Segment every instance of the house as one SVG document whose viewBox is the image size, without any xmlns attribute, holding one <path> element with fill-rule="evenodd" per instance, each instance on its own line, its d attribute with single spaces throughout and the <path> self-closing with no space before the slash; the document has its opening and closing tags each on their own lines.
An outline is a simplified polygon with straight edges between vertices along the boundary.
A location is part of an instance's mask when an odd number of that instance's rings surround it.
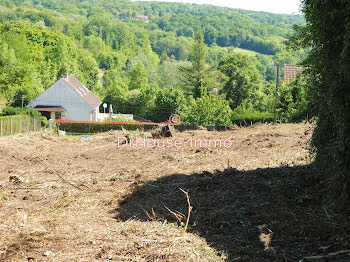
<svg viewBox="0 0 350 262">
<path fill-rule="evenodd" d="M 27 107 L 40 111 L 42 115 L 49 119 L 75 120 L 76 121 L 99 121 L 99 107 L 101 103 L 100 99 L 97 97 L 73 75 L 65 74 L 66 75 L 55 83 L 38 97 L 31 102 Z"/>
<path fill-rule="evenodd" d="M 294 79 L 296 78 L 298 73 L 302 71 L 303 71 L 304 67 L 299 65 L 291 65 L 287 64 L 285 65 L 284 66 L 284 70 L 283 81 L 288 84 Z"/>
<path fill-rule="evenodd" d="M 139 14 L 137 14 L 136 13 L 135 18 L 142 20 L 148 20 L 148 16 Z"/>
</svg>

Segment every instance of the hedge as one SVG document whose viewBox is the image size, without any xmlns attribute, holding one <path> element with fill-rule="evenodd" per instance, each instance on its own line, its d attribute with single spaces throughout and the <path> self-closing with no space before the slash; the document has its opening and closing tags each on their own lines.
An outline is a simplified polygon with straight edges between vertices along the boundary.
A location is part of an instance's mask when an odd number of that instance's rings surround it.
<svg viewBox="0 0 350 262">
<path fill-rule="evenodd" d="M 108 122 L 104 122 L 82 121 L 73 121 L 55 120 L 56 124 L 59 129 L 71 133 L 76 133 L 85 134 L 98 133 L 107 132 L 113 130 L 120 130 L 124 129 L 129 130 L 143 130 L 144 126 L 144 123 L 132 122 L 116 122 L 112 121 Z"/>
<path fill-rule="evenodd" d="M 274 120 L 274 116 L 272 113 L 264 112 L 251 112 L 235 113 L 235 111 L 232 115 L 232 122 L 235 124 L 247 124 L 261 122 L 273 122 Z"/>
<path fill-rule="evenodd" d="M 26 115 L 34 118 L 35 117 L 40 117 L 42 116 L 40 112 L 34 109 L 25 108 L 13 107 L 5 107 L 1 115 L 5 116 L 22 115 Z"/>
</svg>

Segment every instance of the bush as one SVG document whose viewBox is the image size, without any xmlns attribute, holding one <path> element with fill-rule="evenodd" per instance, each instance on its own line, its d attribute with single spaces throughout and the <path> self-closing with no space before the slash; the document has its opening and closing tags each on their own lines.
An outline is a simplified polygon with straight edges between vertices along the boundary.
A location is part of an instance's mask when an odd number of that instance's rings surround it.
<svg viewBox="0 0 350 262">
<path fill-rule="evenodd" d="M 234 110 L 233 111 L 231 117 L 232 115 L 232 122 L 235 124 L 240 124 L 244 125 L 252 123 L 263 122 L 272 122 L 274 121 L 274 117 L 273 113 L 266 111 L 263 112 L 259 111 L 253 109 L 249 103 L 245 103 L 244 105 L 241 105 Z"/>
<path fill-rule="evenodd" d="M 117 116 L 113 118 L 109 118 L 111 117 L 104 119 L 104 121 L 109 122 L 109 121 L 120 122 L 136 122 L 135 120 L 126 118 L 126 117 L 121 114 L 117 114 Z"/>
<path fill-rule="evenodd" d="M 235 110 L 232 114 L 232 122 L 235 124 L 247 124 L 261 122 L 273 122 L 274 120 L 274 116 L 273 114 L 268 112 L 251 111 L 241 111 Z"/>
<path fill-rule="evenodd" d="M 210 95 L 206 95 L 196 99 L 190 97 L 189 102 L 183 105 L 179 110 L 180 115 L 183 117 L 186 124 L 194 125 L 211 126 L 232 126 L 231 117 L 232 111 L 229 105 L 229 102 L 225 100 L 222 96 Z"/>
<path fill-rule="evenodd" d="M 85 133 L 89 134 L 92 133 L 96 133 L 107 132 L 111 130 L 120 130 L 124 129 L 131 130 L 139 130 L 144 128 L 143 124 L 130 122 L 115 122 L 117 123 L 109 122 L 92 122 L 88 121 L 84 122 L 68 121 L 57 120 L 55 121 L 59 129 L 70 133 Z"/>
<path fill-rule="evenodd" d="M 40 117 L 42 116 L 40 112 L 34 109 L 25 108 L 13 107 L 8 107 L 10 106 L 3 108 L 2 114 L 3 116 L 20 115 L 26 115 L 32 117 Z"/>
<path fill-rule="evenodd" d="M 278 109 L 277 108 L 278 117 L 284 122 L 298 122 L 303 120 L 310 116 L 311 110 L 310 98 L 308 93 L 308 89 L 303 75 L 299 76 L 289 84 L 281 86 L 279 90 Z"/>
</svg>

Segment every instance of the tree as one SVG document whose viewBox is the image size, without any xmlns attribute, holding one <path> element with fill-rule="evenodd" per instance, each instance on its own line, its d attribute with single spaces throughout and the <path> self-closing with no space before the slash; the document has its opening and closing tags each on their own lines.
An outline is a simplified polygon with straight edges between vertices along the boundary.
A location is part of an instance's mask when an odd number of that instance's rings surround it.
<svg viewBox="0 0 350 262">
<path fill-rule="evenodd" d="M 129 89 L 131 90 L 135 89 L 139 89 L 147 85 L 148 85 L 148 73 L 145 69 L 143 65 L 144 64 L 138 63 L 132 68 L 129 74 L 130 74 L 130 80 Z"/>
<path fill-rule="evenodd" d="M 182 105 L 178 111 L 184 119 L 187 124 L 195 125 L 212 126 L 231 126 L 232 124 L 231 119 L 232 111 L 229 105 L 228 101 L 226 101 L 224 97 L 215 95 L 205 95 L 196 99 L 189 97 L 188 102 Z"/>
<path fill-rule="evenodd" d="M 160 59 L 160 64 L 162 64 L 166 62 L 169 62 L 169 58 L 167 53 L 168 52 L 164 51 L 163 52 Z"/>
<path fill-rule="evenodd" d="M 192 91 L 194 98 L 200 97 L 207 94 L 206 86 L 203 81 L 206 73 L 207 72 L 206 59 L 208 55 L 208 47 L 205 45 L 203 33 L 200 31 L 195 34 L 195 44 L 193 45 L 192 50 L 190 57 L 191 65 L 187 67 L 181 67 L 180 70 L 183 74 L 184 80 L 185 85 Z"/>
<path fill-rule="evenodd" d="M 329 0 L 303 0 L 302 9 L 305 15 L 307 22 L 306 27 L 301 27 L 297 28 L 297 35 L 294 39 L 296 44 L 308 45 L 312 49 L 311 54 L 307 61 L 309 65 L 308 68 L 311 78 L 312 85 L 310 86 L 314 99 L 313 103 L 317 106 L 317 126 L 313 134 L 312 143 L 316 152 L 316 161 L 322 168 L 327 170 L 331 177 L 333 192 L 335 196 L 340 197 L 344 200 L 350 200 L 350 82 L 350 6 L 348 1 L 342 0 L 337 1 Z"/>
<path fill-rule="evenodd" d="M 256 98 L 257 94 L 261 91 L 262 85 L 262 78 L 258 70 L 255 65 L 254 61 L 247 55 L 239 53 L 234 53 L 223 58 L 219 63 L 218 69 L 229 78 L 228 79 L 221 92 L 229 100 L 231 108 L 234 109 L 240 105 L 245 100 L 249 99 L 252 104 L 259 102 Z"/>
<path fill-rule="evenodd" d="M 295 79 L 288 84 L 284 84 L 279 87 L 278 104 L 278 117 L 284 121 L 291 122 L 299 121 L 308 117 L 308 113 L 310 112 L 310 98 L 308 92 L 307 83 L 304 75 L 300 75 Z"/>
<path fill-rule="evenodd" d="M 182 91 L 178 89 L 172 88 L 162 88 L 157 92 L 155 100 L 155 104 L 151 119 L 154 121 L 159 122 L 163 122 L 168 120 L 171 115 L 176 113 L 178 109 L 184 102 L 184 96 Z"/>
</svg>

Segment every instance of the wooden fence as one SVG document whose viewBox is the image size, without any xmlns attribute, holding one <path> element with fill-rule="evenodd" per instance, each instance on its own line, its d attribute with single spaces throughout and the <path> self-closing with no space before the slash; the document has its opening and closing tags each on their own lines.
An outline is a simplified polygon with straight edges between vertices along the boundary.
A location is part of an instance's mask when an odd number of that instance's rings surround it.
<svg viewBox="0 0 350 262">
<path fill-rule="evenodd" d="M 37 118 L 28 118 L 24 116 L 9 116 L 7 117 L 0 117 L 0 136 L 5 136 L 23 133 L 37 132 L 41 130 L 41 119 Z"/>
</svg>

